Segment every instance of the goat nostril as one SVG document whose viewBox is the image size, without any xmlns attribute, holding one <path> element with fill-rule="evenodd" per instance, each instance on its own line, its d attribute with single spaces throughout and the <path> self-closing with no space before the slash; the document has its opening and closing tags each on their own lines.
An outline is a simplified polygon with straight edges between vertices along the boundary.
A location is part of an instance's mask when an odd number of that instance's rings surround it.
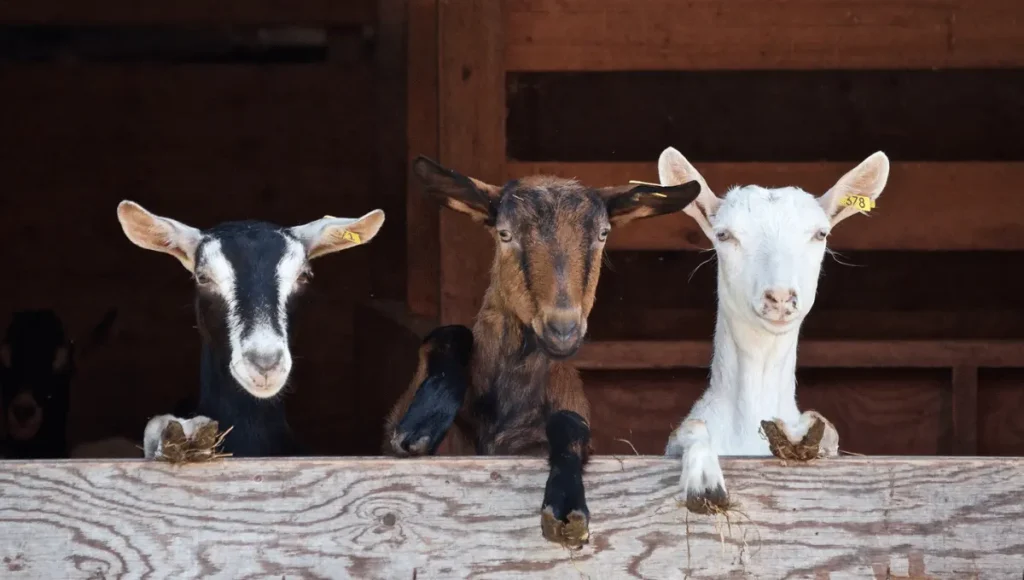
<svg viewBox="0 0 1024 580">
<path fill-rule="evenodd" d="M 764 301 L 769 304 L 775 307 L 785 304 L 795 309 L 797 305 L 797 295 L 795 291 L 791 289 L 769 289 L 764 292 Z"/>
<path fill-rule="evenodd" d="M 250 353 L 246 354 L 246 360 L 255 368 L 264 374 L 270 372 L 280 365 L 284 353 L 282 349 L 274 352 L 264 353 Z"/>
<path fill-rule="evenodd" d="M 579 328 L 579 323 L 575 320 L 560 320 L 560 321 L 547 322 L 547 329 L 549 333 L 558 338 L 564 340 L 572 338 L 577 332 Z"/>
</svg>

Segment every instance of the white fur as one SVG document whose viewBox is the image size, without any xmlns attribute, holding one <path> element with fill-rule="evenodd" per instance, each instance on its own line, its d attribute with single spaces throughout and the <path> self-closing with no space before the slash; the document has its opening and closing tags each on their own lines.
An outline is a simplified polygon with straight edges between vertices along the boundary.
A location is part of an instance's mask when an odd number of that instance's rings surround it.
<svg viewBox="0 0 1024 580">
<path fill-rule="evenodd" d="M 287 315 L 285 308 L 288 298 L 296 290 L 296 280 L 305 263 L 304 250 L 299 242 L 289 239 L 286 253 L 277 266 L 278 297 L 277 314 L 280 318 L 281 334 L 274 329 L 273 321 L 266 317 L 252 321 L 252 329 L 248 335 L 243 336 L 243 323 L 238 314 L 234 271 L 229 261 L 224 257 L 218 240 L 210 238 L 202 248 L 199 266 L 211 281 L 212 289 L 225 301 L 227 314 L 227 325 L 230 350 L 230 371 L 237 382 L 256 398 L 269 398 L 277 395 L 287 382 L 293 364 L 287 339 Z M 271 354 L 282 352 L 281 362 L 274 370 L 266 374 L 251 364 L 245 356 L 249 354 Z"/>
<path fill-rule="evenodd" d="M 162 435 L 168 423 L 175 420 L 181 424 L 186 438 L 191 438 L 198 429 L 212 420 L 207 417 L 199 416 L 188 419 L 183 419 L 168 414 L 155 417 L 148 422 L 144 432 L 143 449 L 145 459 L 153 459 L 159 457 L 162 453 Z"/>
<path fill-rule="evenodd" d="M 878 198 L 888 176 L 888 159 L 879 151 L 840 179 L 828 193 L 817 198 L 796 187 L 769 189 L 757 186 L 734 187 L 721 199 L 715 196 L 695 168 L 675 149 L 667 148 L 658 162 L 662 185 L 673 185 L 697 178 L 703 185 L 701 196 L 686 209 L 712 241 L 718 260 L 718 307 L 709 387 L 677 430 L 670 437 L 665 454 L 682 457 L 681 485 L 686 495 L 703 495 L 717 487 L 726 488 L 717 456 L 770 456 L 769 445 L 760 432 L 760 421 L 780 419 L 790 440 L 796 444 L 818 420 L 826 422 L 826 434 L 821 445 L 826 456 L 838 454 L 838 434 L 828 421 L 813 411 L 800 414 L 795 398 L 797 347 L 800 326 L 814 302 L 821 265 L 826 249 L 821 236 L 856 211 L 839 206 L 845 195 L 856 194 Z"/>
</svg>

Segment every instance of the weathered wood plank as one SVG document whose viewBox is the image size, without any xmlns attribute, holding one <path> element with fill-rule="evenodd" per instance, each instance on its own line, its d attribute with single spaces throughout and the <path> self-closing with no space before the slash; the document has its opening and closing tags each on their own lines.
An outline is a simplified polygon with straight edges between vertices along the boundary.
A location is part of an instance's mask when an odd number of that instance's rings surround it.
<svg viewBox="0 0 1024 580">
<path fill-rule="evenodd" d="M 678 465 L 673 459 L 597 458 L 587 472 L 588 499 L 593 513 L 591 544 L 574 554 L 541 539 L 537 504 L 547 473 L 545 462 L 536 459 L 478 458 L 400 461 L 376 459 L 247 461 L 180 467 L 143 462 L 11 462 L 0 465 L 0 556 L 6 578 L 238 578 L 242 577 L 369 578 L 675 578 L 746 577 L 769 578 L 881 578 L 903 576 L 954 578 L 1019 578 L 1022 569 L 1024 464 L 1020 459 L 946 459 L 844 458 L 788 468 L 776 460 L 726 459 L 725 474 L 742 512 L 733 515 L 731 525 L 706 517 L 690 516 L 676 504 Z"/>
<path fill-rule="evenodd" d="M 843 224 L 830 237 L 830 247 L 849 250 L 1017 250 L 1024 249 L 1024 225 L 1019 212 L 1007 209 L 1018 207 L 1019 191 L 1015 184 L 1024 182 L 1024 162 L 909 163 L 896 161 L 892 164 L 889 181 L 869 224 Z M 702 163 L 692 160 L 719 196 L 734 184 L 756 184 L 768 187 L 796 185 L 819 196 L 856 163 Z M 663 250 L 702 248 L 710 245 L 691 218 L 681 214 L 633 223 L 611 234 L 610 249 Z M 508 178 L 537 173 L 547 173 L 567 177 L 577 177 L 585 183 L 597 186 L 624 183 L 631 179 L 657 181 L 656 158 L 649 163 L 508 163 Z"/>
<path fill-rule="evenodd" d="M 0 5 L 0 22 L 43 24 L 115 24 L 119 25 L 152 24 L 316 24 L 328 25 L 371 24 L 375 21 L 375 3 L 371 0 L 293 0 L 286 2 L 275 0 L 221 0 L 214 2 L 203 0 L 177 0 L 173 2 L 140 2 L 133 0 L 106 0 L 83 2 L 64 0 L 34 0 L 30 2 L 5 2 Z"/>
<path fill-rule="evenodd" d="M 960 364 L 968 364 L 978 367 L 1024 367 L 1024 341 L 1006 340 L 938 341 L 922 340 L 805 340 L 800 343 L 798 363 L 799 367 L 888 368 L 952 368 Z M 683 340 L 643 341 L 609 341 L 586 342 L 572 362 L 579 369 L 613 370 L 683 368 L 706 368 L 711 360 L 711 341 Z"/>
<path fill-rule="evenodd" d="M 503 63 L 503 31 L 502 2 L 490 0 L 447 0 L 439 3 L 438 20 L 439 48 L 439 161 L 460 172 L 489 182 L 499 182 L 504 173 L 505 151 L 505 69 Z M 479 309 L 488 280 L 487 269 L 493 250 L 493 243 L 485 230 L 466 216 L 445 210 L 440 217 L 440 319 L 443 324 L 469 324 Z"/>
<path fill-rule="evenodd" d="M 683 3 L 666 0 L 509 0 L 507 14 L 508 46 L 506 51 L 509 71 L 541 71 L 747 69 L 1013 67 L 1024 63 L 1024 5 L 1014 0 L 879 0 L 868 2 L 848 0 L 791 0 L 767 3 L 756 0 L 695 0 Z"/>
</svg>

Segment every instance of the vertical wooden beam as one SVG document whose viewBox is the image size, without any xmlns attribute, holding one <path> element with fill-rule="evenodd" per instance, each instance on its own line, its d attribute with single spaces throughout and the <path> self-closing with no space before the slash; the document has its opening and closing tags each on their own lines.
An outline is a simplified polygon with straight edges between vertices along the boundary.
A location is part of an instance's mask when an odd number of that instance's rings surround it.
<svg viewBox="0 0 1024 580">
<path fill-rule="evenodd" d="M 978 366 L 967 364 L 959 364 L 953 368 L 952 373 L 953 455 L 976 455 L 977 449 L 978 427 L 977 423 L 978 407 Z"/>
<path fill-rule="evenodd" d="M 502 1 L 497 0 L 439 0 L 439 80 L 440 162 L 465 174 L 493 183 L 501 183 L 504 174 L 506 144 L 505 133 L 505 80 Z M 440 230 L 440 318 L 442 323 L 470 324 L 479 308 L 488 280 L 488 268 L 493 252 L 493 242 L 484 229 L 464 216 L 446 210 L 441 213 Z"/>
<path fill-rule="evenodd" d="M 409 170 L 412 159 L 421 154 L 438 159 L 439 130 L 438 117 L 438 0 L 408 0 L 407 89 L 407 144 L 406 159 L 403 175 L 409 175 L 406 184 L 406 242 L 407 266 L 406 301 L 411 312 L 417 315 L 436 318 L 439 312 L 440 268 L 440 248 L 439 205 L 424 194 Z"/>
<path fill-rule="evenodd" d="M 373 179 L 368 201 L 363 211 L 381 207 L 386 213 L 386 224 L 370 247 L 372 258 L 370 266 L 374 299 L 402 300 L 406 286 L 406 268 L 400 266 L 407 263 L 405 235 L 401 225 L 406 222 L 405 210 L 406 120 L 406 91 L 407 61 L 406 54 L 407 0 L 379 0 L 377 4 L 378 16 L 374 59 L 375 127 L 377 150 Z"/>
</svg>

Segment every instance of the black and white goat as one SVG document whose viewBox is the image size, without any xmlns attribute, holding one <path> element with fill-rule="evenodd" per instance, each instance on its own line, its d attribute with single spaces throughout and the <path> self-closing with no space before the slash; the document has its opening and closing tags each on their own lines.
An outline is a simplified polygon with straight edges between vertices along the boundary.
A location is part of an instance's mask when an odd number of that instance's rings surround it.
<svg viewBox="0 0 1024 580">
<path fill-rule="evenodd" d="M 4 418 L 0 425 L 5 425 L 6 435 L 4 455 L 9 458 L 27 459 L 68 458 L 66 434 L 67 418 L 70 405 L 70 385 L 75 374 L 77 360 L 107 340 L 116 317 L 116 310 L 110 310 L 88 336 L 80 352 L 76 352 L 74 341 L 67 337 L 63 322 L 53 310 L 24 310 L 13 315 L 0 348 L 0 397 Z"/>
<path fill-rule="evenodd" d="M 299 448 L 287 422 L 280 394 L 288 381 L 292 366 L 288 331 L 291 306 L 311 277 L 309 260 L 371 241 L 384 222 L 384 213 L 377 209 L 357 219 L 326 217 L 307 224 L 289 228 L 258 221 L 227 222 L 203 231 L 171 219 L 154 215 L 132 201 L 123 201 L 118 207 L 118 217 L 127 238 L 140 247 L 173 255 L 194 277 L 196 290 L 195 305 L 198 327 L 202 340 L 200 394 L 195 418 L 181 422 L 187 433 L 212 419 L 223 428 L 232 428 L 224 443 L 224 451 L 237 456 L 277 456 L 298 454 Z M 145 457 L 150 458 L 160 455 L 161 434 L 169 421 L 178 419 L 170 414 L 153 418 L 146 427 L 144 438 Z"/>
</svg>

